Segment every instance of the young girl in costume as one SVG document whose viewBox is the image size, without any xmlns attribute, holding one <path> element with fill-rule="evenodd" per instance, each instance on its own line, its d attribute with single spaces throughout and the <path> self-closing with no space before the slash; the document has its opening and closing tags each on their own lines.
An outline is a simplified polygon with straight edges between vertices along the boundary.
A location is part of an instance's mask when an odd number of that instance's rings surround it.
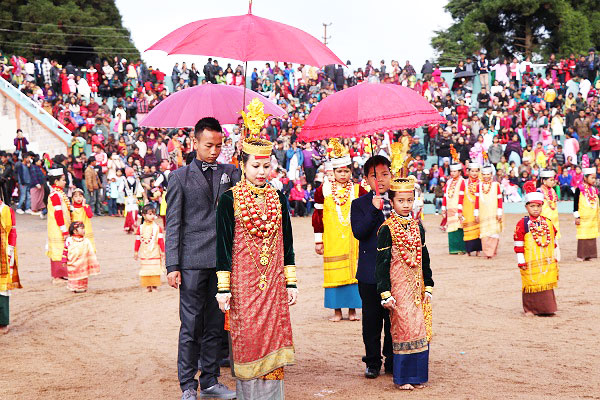
<svg viewBox="0 0 600 400">
<path fill-rule="evenodd" d="M 411 217 L 415 197 L 413 176 L 406 178 L 395 178 L 388 193 L 393 209 L 393 213 L 380 228 L 378 235 L 376 265 L 377 289 L 381 296 L 381 303 L 390 313 L 393 352 L 394 356 L 393 367 L 393 381 L 400 389 L 407 390 L 424 387 L 428 379 L 429 345 L 431 338 L 431 303 L 433 284 L 429 255 L 425 242 L 425 232 L 421 224 Z"/>
<path fill-rule="evenodd" d="M 583 168 L 584 179 L 582 185 L 576 189 L 574 199 L 574 215 L 577 232 L 577 261 L 585 261 L 593 258 L 597 258 L 597 246 L 596 239 L 599 235 L 600 227 L 600 208 L 599 203 L 598 190 L 595 186 L 596 180 L 596 168 L 592 167 Z"/>
<path fill-rule="evenodd" d="M 134 255 L 134 259 L 140 261 L 140 269 L 139 274 L 141 282 L 141 286 L 146 287 L 149 292 L 157 290 L 161 283 L 161 275 L 164 271 L 162 263 L 164 257 L 165 247 L 164 243 L 163 230 L 155 221 L 157 217 L 155 208 L 151 205 L 147 205 L 142 208 L 142 215 L 144 219 L 144 223 L 137 228 Z"/>
<path fill-rule="evenodd" d="M 521 270 L 522 286 L 522 298 L 524 312 L 539 315 L 553 315 L 557 309 L 556 301 L 553 289 L 557 286 L 558 278 L 558 266 L 555 255 L 555 246 L 556 230 L 552 222 L 541 215 L 544 199 L 544 194 L 536 190 L 534 182 L 530 181 L 524 185 L 526 206 L 529 215 L 521 219 L 516 226 L 514 236 L 514 250 L 517 255 L 518 266 Z"/>
<path fill-rule="evenodd" d="M 69 236 L 65 241 L 65 245 L 63 253 L 63 261 L 67 266 L 68 277 L 67 288 L 71 291 L 77 293 L 82 293 L 87 291 L 88 287 L 88 277 L 99 274 L 100 268 L 91 241 L 85 237 L 85 225 L 82 221 L 71 222 L 69 229 Z"/>
<path fill-rule="evenodd" d="M 124 184 L 125 204 L 124 208 L 125 214 L 124 230 L 129 234 L 135 232 L 137 228 L 138 212 L 139 208 L 138 203 L 140 196 L 141 198 L 143 189 L 139 181 L 135 176 L 134 170 L 128 166 L 125 170 L 126 179 Z"/>
<path fill-rule="evenodd" d="M 367 193 L 361 186 L 352 182 L 350 166 L 352 162 L 347 150 L 337 139 L 330 139 L 329 144 L 332 149 L 330 153 L 330 162 L 333 169 L 334 180 L 325 179 L 324 183 L 315 190 L 315 211 L 312 217 L 312 221 L 315 237 L 315 250 L 317 254 L 323 255 L 324 265 L 324 285 L 325 291 L 324 302 L 325 308 L 334 309 L 334 314 L 330 321 L 337 322 L 342 320 L 342 308 L 349 308 L 348 319 L 352 321 L 359 321 L 355 308 L 362 308 L 362 303 L 358 290 L 358 283 L 356 276 L 358 257 L 358 242 L 353 235 L 350 223 L 350 209 L 351 201 Z"/>
<path fill-rule="evenodd" d="M 71 213 L 73 223 L 74 222 L 83 222 L 85 229 L 85 237 L 90 241 L 95 253 L 96 249 L 93 231 L 92 228 L 91 220 L 93 216 L 93 212 L 90 206 L 86 204 L 84 195 L 83 190 L 77 188 L 73 190 Z"/>
</svg>

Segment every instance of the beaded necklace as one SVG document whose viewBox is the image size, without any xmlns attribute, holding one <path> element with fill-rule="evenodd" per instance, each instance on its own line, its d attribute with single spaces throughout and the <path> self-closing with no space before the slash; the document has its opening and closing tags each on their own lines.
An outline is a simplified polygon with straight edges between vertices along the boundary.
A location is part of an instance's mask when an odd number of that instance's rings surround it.
<svg viewBox="0 0 600 400">
<path fill-rule="evenodd" d="M 448 189 L 448 196 L 449 198 L 453 198 L 457 184 L 458 184 L 458 178 L 455 179 L 453 178 L 450 183 L 450 185 Z"/>
<path fill-rule="evenodd" d="M 597 206 L 598 196 L 597 189 L 586 183 L 584 183 L 583 188 L 583 193 L 586 199 L 591 206 L 595 208 Z"/>
<path fill-rule="evenodd" d="M 544 198 L 547 204 L 550 208 L 552 210 L 556 210 L 557 206 L 557 197 L 558 197 L 556 193 L 553 189 L 549 188 L 545 185 L 542 186 L 542 191 L 544 194 Z"/>
<path fill-rule="evenodd" d="M 157 224 L 153 222 L 151 222 L 145 221 L 142 227 L 145 226 L 152 226 L 152 229 L 149 236 L 144 235 L 144 230 L 140 228 L 140 240 L 143 244 L 148 245 L 150 246 L 148 250 L 152 250 L 158 234 L 159 228 Z"/>
<path fill-rule="evenodd" d="M 545 218 L 538 217 L 537 220 L 529 219 L 528 224 L 529 231 L 530 231 L 534 240 L 538 246 L 545 248 L 550 244 L 550 230 Z M 545 236 L 545 242 L 542 240 Z"/>
<path fill-rule="evenodd" d="M 473 180 L 470 178 L 469 177 L 468 186 L 468 190 L 471 195 L 471 196 L 475 196 L 476 192 L 479 182 L 479 180 Z"/>
<path fill-rule="evenodd" d="M 336 209 L 338 220 L 342 226 L 347 227 L 350 223 L 350 209 L 346 218 L 345 215 L 344 217 L 341 207 L 345 205 L 352 196 L 353 199 L 353 194 L 354 186 L 353 182 L 350 181 L 342 185 L 343 190 L 341 194 L 338 186 L 338 182 L 334 181 L 331 186 L 332 198 L 336 205 Z"/>
<path fill-rule="evenodd" d="M 234 201 L 238 206 L 241 211 L 242 219 L 248 234 L 262 239 L 262 247 L 259 254 L 259 258 L 261 266 L 268 266 L 272 253 L 269 249 L 269 240 L 274 234 L 278 233 L 282 218 L 281 203 L 276 189 L 269 185 L 262 187 L 257 187 L 242 179 L 233 189 Z M 259 204 L 259 199 L 263 203 L 264 209 Z"/>
<path fill-rule="evenodd" d="M 487 181 L 482 181 L 482 191 L 484 194 L 488 194 L 490 191 L 493 185 L 493 183 L 492 181 L 486 182 Z"/>
<path fill-rule="evenodd" d="M 410 268 L 405 268 L 405 274 L 411 288 L 415 304 L 420 306 L 422 299 L 422 286 L 420 272 L 422 257 L 422 250 L 419 226 L 417 221 L 413 219 L 404 218 L 393 212 L 391 218 L 387 221 L 392 237 L 392 242 L 399 251 L 404 263 Z"/>
</svg>

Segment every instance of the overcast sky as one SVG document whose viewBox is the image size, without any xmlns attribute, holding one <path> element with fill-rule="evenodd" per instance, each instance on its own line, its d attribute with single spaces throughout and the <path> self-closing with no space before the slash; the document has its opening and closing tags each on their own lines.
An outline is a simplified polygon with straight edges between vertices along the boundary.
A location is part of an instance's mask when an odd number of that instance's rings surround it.
<svg viewBox="0 0 600 400">
<path fill-rule="evenodd" d="M 431 59 L 434 53 L 429 42 L 435 30 L 447 28 L 451 23 L 450 15 L 445 13 L 443 7 L 448 2 L 443 0 L 422 0 L 418 1 L 398 0 L 307 0 L 301 1 L 253 0 L 253 14 L 297 27 L 322 40 L 324 23 L 333 23 L 327 28 L 328 46 L 342 61 L 351 60 L 354 67 L 364 67 L 368 59 L 372 59 L 375 66 L 383 58 L 388 66 L 391 59 L 399 60 L 402 66 L 408 58 L 418 70 L 426 59 Z M 133 41 L 139 50 L 143 51 L 167 34 L 179 27 L 193 21 L 209 18 L 245 14 L 248 9 L 248 0 L 183 0 L 171 1 L 141 0 L 116 0 L 117 5 L 123 18 L 123 25 L 131 30 Z M 189 56 L 179 55 L 167 56 L 165 52 L 151 51 L 143 54 L 143 58 L 151 65 L 169 73 L 175 61 L 195 62 L 200 71 L 208 56 Z M 220 65 L 226 65 L 227 60 L 220 58 Z M 234 67 L 239 62 L 233 60 Z M 262 62 L 254 66 L 263 66 Z"/>
</svg>

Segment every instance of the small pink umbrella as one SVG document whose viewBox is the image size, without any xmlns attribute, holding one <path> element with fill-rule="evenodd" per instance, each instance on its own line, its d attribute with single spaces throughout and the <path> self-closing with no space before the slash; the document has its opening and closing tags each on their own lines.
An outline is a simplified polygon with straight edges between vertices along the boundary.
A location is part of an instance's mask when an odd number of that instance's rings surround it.
<svg viewBox="0 0 600 400">
<path fill-rule="evenodd" d="M 298 140 L 308 142 L 336 137 L 341 138 L 361 137 L 388 130 L 407 129 L 420 127 L 424 125 L 442 123 L 447 122 L 432 105 L 422 96 L 412 89 L 398 85 L 390 84 L 374 84 L 365 83 L 337 92 L 321 101 L 308 116 Z"/>
<path fill-rule="evenodd" d="M 151 127 L 171 128 L 192 127 L 203 117 L 214 117 L 222 124 L 236 124 L 241 116 L 240 111 L 244 95 L 244 88 L 237 86 L 208 84 L 204 84 L 179 91 L 168 97 L 157 105 L 140 123 L 142 126 Z M 265 97 L 253 91 L 248 91 L 245 95 L 248 99 L 247 104 L 254 98 L 258 98 L 264 105 L 264 112 L 278 118 L 287 112 Z"/>
<path fill-rule="evenodd" d="M 244 15 L 199 20 L 182 26 L 161 39 L 146 50 L 161 50 L 171 54 L 184 54 L 214 56 L 224 57 L 244 61 L 261 61 L 280 60 L 289 62 L 306 64 L 319 67 L 327 64 L 344 64 L 333 52 L 317 39 L 304 31 L 288 25 L 253 15 L 250 2 L 248 14 Z"/>
</svg>

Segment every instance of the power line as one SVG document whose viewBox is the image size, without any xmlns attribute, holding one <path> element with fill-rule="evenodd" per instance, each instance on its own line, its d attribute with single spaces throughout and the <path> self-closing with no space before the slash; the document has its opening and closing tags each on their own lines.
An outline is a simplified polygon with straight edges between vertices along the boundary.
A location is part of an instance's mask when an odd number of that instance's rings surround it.
<svg viewBox="0 0 600 400">
<path fill-rule="evenodd" d="M 10 29 L 0 28 L 0 31 L 7 32 L 25 33 L 32 34 L 51 35 L 68 36 L 72 36 L 97 37 L 102 37 L 123 38 L 129 38 L 129 35 L 115 35 L 93 34 L 70 33 L 58 32 L 38 32 L 23 30 L 16 30 Z"/>
<path fill-rule="evenodd" d="M 16 45 L 30 45 L 33 47 L 37 46 L 50 47 L 50 46 L 54 47 L 71 48 L 91 49 L 98 50 L 96 49 L 111 50 L 132 50 L 132 46 L 128 47 L 106 47 L 90 46 L 70 45 L 48 44 L 44 44 L 29 42 L 22 42 L 4 41 L 0 41 L 0 43 Z"/>
<path fill-rule="evenodd" d="M 39 50 L 49 52 L 53 51 L 58 52 L 63 51 L 69 53 L 92 54 L 92 51 L 86 51 L 72 50 L 56 48 L 44 48 L 44 46 L 25 46 L 21 45 L 19 46 L 15 46 L 15 48 L 22 49 Z M 114 51 L 120 55 L 139 55 L 139 52 L 129 51 Z"/>
<path fill-rule="evenodd" d="M 0 21 L 5 22 L 17 23 L 24 24 L 42 26 L 64 27 L 65 28 L 79 28 L 77 29 L 84 28 L 90 29 L 109 30 L 116 30 L 129 31 L 125 28 L 107 27 L 95 27 L 91 26 L 71 25 L 58 24 L 46 23 L 39 23 L 23 21 L 19 21 L 7 19 L 0 19 Z"/>
</svg>

